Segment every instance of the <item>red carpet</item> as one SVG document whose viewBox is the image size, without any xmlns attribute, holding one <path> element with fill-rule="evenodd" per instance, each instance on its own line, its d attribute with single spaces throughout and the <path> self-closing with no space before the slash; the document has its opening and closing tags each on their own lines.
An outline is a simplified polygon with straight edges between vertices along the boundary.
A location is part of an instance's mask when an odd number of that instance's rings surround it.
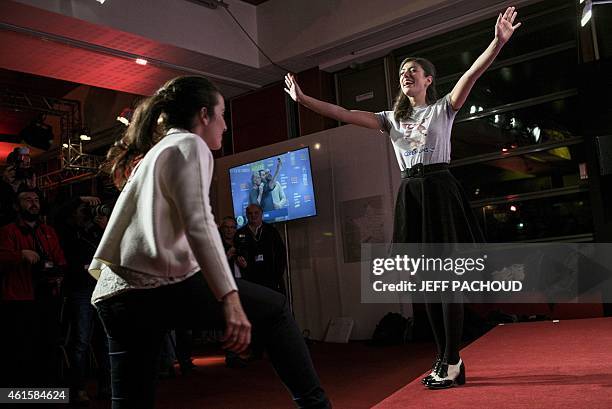
<svg viewBox="0 0 612 409">
<path fill-rule="evenodd" d="M 418 381 L 431 364 L 434 353 L 433 345 L 420 343 L 381 348 L 369 347 L 363 343 L 335 344 L 316 343 L 312 348 L 312 355 L 324 387 L 333 401 L 334 409 L 383 409 L 428 408 L 443 409 L 542 408 L 595 409 L 612 408 L 612 318 L 589 319 L 515 324 L 498 326 L 462 350 L 461 354 L 466 363 L 468 383 L 462 387 L 438 391 L 427 391 Z M 257 361 L 243 369 L 227 369 L 217 351 L 211 351 L 196 359 L 197 372 L 184 377 L 160 381 L 157 391 L 156 409 L 186 409 L 197 408 L 220 409 L 288 409 L 294 407 L 287 393 L 267 361 Z M 110 408 L 110 401 L 91 401 L 90 409 Z"/>
<path fill-rule="evenodd" d="M 368 409 L 405 385 L 428 368 L 434 355 L 434 346 L 429 343 L 413 343 L 401 346 L 381 347 L 370 347 L 362 342 L 352 342 L 348 344 L 335 344 L 317 343 L 312 346 L 311 352 L 324 388 L 332 400 L 335 409 Z M 197 357 L 194 362 L 198 366 L 197 371 L 187 376 L 178 375 L 175 379 L 160 380 L 157 390 L 156 409 L 289 409 L 294 407 L 289 395 L 279 380 L 269 362 L 265 360 L 252 362 L 246 369 L 230 369 L 225 367 L 223 356 L 216 350 Z M 110 401 L 100 401 L 92 400 L 89 409 L 110 409 Z M 95 387 L 92 383 L 90 390 L 93 396 Z"/>
<path fill-rule="evenodd" d="M 546 408 L 597 409 L 612 408 L 612 318 L 589 319 L 561 321 L 557 323 L 545 322 L 510 324 L 497 327 L 461 351 L 461 355 L 466 364 L 467 384 L 461 387 L 436 391 L 427 390 L 420 384 L 418 378 L 375 406 L 376 409 L 432 408 L 465 409 L 493 408 L 516 409 L 520 408 L 531 409 Z"/>
</svg>

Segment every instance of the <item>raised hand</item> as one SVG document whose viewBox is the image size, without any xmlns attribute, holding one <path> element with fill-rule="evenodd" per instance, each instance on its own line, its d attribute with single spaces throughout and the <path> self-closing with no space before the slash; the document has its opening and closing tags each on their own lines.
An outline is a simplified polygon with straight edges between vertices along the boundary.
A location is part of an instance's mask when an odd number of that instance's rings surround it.
<svg viewBox="0 0 612 409">
<path fill-rule="evenodd" d="M 299 103 L 303 95 L 303 94 L 293 74 L 288 73 L 285 77 L 285 82 L 286 88 L 284 88 L 285 92 L 295 101 Z"/>
<path fill-rule="evenodd" d="M 503 14 L 499 14 L 495 27 L 495 36 L 503 45 L 507 42 L 513 34 L 515 29 L 516 29 L 522 25 L 519 21 L 516 25 L 513 25 L 517 14 L 514 7 L 508 7 Z"/>
</svg>

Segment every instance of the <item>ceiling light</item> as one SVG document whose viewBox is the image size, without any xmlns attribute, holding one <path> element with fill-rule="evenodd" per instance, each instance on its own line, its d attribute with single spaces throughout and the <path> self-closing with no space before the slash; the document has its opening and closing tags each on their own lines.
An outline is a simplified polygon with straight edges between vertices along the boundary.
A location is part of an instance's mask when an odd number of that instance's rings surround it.
<svg viewBox="0 0 612 409">
<path fill-rule="evenodd" d="M 538 127 L 540 126 L 535 126 L 531 132 L 533 136 L 536 143 L 540 141 L 541 131 L 542 130 Z"/>
<path fill-rule="evenodd" d="M 581 26 L 583 27 L 588 23 L 592 16 L 592 2 L 589 0 L 587 0 L 585 5 L 583 9 L 581 20 Z"/>
<path fill-rule="evenodd" d="M 129 108 L 124 108 L 116 119 L 120 122 L 126 126 L 129 126 L 133 113 L 133 110 Z"/>
<path fill-rule="evenodd" d="M 142 66 L 147 65 L 148 61 L 146 59 L 138 58 L 135 60 L 136 64 L 142 65 L 144 65 Z"/>
<path fill-rule="evenodd" d="M 588 23 L 592 16 L 592 8 L 594 5 L 611 4 L 612 4 L 612 0 L 586 0 L 586 2 L 583 9 L 581 20 L 581 26 L 583 27 Z M 582 2 L 584 1 L 580 1 L 580 5 Z"/>
</svg>

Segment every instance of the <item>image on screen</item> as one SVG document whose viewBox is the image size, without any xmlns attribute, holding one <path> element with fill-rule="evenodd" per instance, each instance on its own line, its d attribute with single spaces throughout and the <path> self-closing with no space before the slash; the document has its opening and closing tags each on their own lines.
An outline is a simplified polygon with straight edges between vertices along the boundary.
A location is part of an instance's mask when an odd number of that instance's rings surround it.
<svg viewBox="0 0 612 409">
<path fill-rule="evenodd" d="M 234 214 L 240 227 L 247 223 L 246 214 L 246 207 L 253 202 L 259 204 L 263 210 L 263 220 L 270 223 L 292 220 L 316 215 L 316 209 L 310 162 L 309 148 L 306 147 L 231 168 L 229 169 Z"/>
</svg>

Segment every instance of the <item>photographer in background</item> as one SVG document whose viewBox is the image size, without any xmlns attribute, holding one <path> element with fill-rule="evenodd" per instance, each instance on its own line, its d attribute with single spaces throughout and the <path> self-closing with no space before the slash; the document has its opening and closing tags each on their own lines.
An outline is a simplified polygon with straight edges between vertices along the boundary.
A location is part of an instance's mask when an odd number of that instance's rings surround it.
<svg viewBox="0 0 612 409">
<path fill-rule="evenodd" d="M 40 196 L 37 191 L 22 185 L 15 196 L 14 207 L 17 214 L 16 220 L 0 229 L 0 265 L 1 289 L 0 318 L 5 329 L 0 350 L 2 366 L 0 384 L 8 386 L 51 386 L 57 384 L 58 372 L 59 309 L 61 300 L 60 293 L 65 263 L 64 255 L 54 229 L 40 221 Z"/>
<path fill-rule="evenodd" d="M 234 240 L 237 229 L 237 223 L 235 218 L 231 216 L 227 216 L 222 219 L 219 227 L 219 231 L 230 268 L 235 278 L 242 278 L 242 270 L 248 266 L 245 258 L 246 254 L 240 253 L 236 248 Z M 230 351 L 226 351 L 226 356 L 225 358 L 226 366 L 230 368 L 243 368 L 247 366 L 249 357 L 247 353 L 239 354 Z"/>
<path fill-rule="evenodd" d="M 235 278 L 242 278 L 242 272 L 240 272 L 248 266 L 245 258 L 246 254 L 240 254 L 236 248 L 234 240 L 237 229 L 237 223 L 234 217 L 230 216 L 226 216 L 222 220 L 219 227 L 219 230 L 230 268 Z"/>
<path fill-rule="evenodd" d="M 247 265 L 241 269 L 243 279 L 266 287 L 285 295 L 284 275 L 286 267 L 286 250 L 280 235 L 274 226 L 263 222 L 263 208 L 256 204 L 249 204 L 246 209 L 246 215 L 248 219 L 248 224 L 237 231 L 234 238 L 236 253 L 244 257 Z M 262 334 L 254 329 L 251 344 L 251 359 L 257 359 L 263 355 Z"/>
<path fill-rule="evenodd" d="M 96 281 L 88 272 L 88 268 L 102 236 L 112 210 L 110 204 L 103 204 L 99 198 L 94 196 L 80 196 L 68 200 L 57 209 L 55 225 L 64 251 L 67 264 L 64 286 L 72 329 L 68 346 L 68 353 L 71 364 L 70 381 L 72 403 L 82 404 L 89 401 L 89 397 L 84 388 L 89 361 L 90 345 L 95 345 L 99 347 L 95 354 L 99 366 L 97 375 L 98 381 L 98 398 L 104 398 L 110 395 L 110 372 L 108 360 L 108 347 L 99 320 L 91 303 L 91 297 Z M 94 333 L 98 335 L 94 340 Z"/>
<path fill-rule="evenodd" d="M 246 215 L 248 219 L 248 224 L 237 231 L 234 240 L 237 254 L 243 255 L 247 265 L 242 268 L 242 278 L 274 290 L 285 295 L 284 277 L 286 266 L 286 250 L 280 235 L 274 226 L 263 222 L 263 208 L 256 204 L 249 204 L 246 209 Z"/>
<path fill-rule="evenodd" d="M 2 171 L 2 178 L 0 182 L 0 227 L 14 221 L 16 217 L 13 205 L 15 194 L 22 185 L 30 189 L 36 188 L 36 177 L 31 167 L 30 149 L 26 147 L 16 147 L 7 157 L 7 162 L 8 166 Z"/>
</svg>

